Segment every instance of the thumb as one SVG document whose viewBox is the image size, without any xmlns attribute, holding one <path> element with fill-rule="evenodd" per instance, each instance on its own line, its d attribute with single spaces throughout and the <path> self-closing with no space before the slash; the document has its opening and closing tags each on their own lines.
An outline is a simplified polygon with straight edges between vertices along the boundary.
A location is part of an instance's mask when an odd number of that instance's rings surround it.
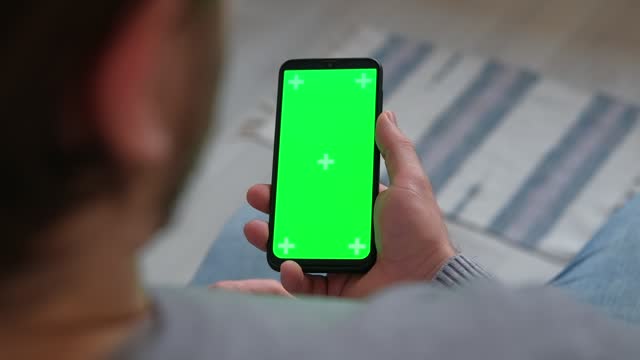
<svg viewBox="0 0 640 360">
<path fill-rule="evenodd" d="M 287 261 L 281 265 L 281 282 L 284 288 L 289 292 L 293 294 L 310 295 L 327 295 L 327 277 L 316 275 L 308 275 L 304 273 L 300 265 L 293 261 Z"/>
<path fill-rule="evenodd" d="M 282 264 L 280 269 L 281 275 L 281 282 L 286 290 L 294 294 L 309 294 L 313 288 L 311 279 L 305 275 L 301 267 L 295 261 L 287 261 Z"/>
<path fill-rule="evenodd" d="M 378 119 L 376 130 L 376 141 L 385 161 L 391 182 L 391 186 L 396 186 L 413 189 L 428 182 L 413 143 L 401 131 L 397 125 L 397 119 L 395 114 L 385 110 Z"/>
</svg>

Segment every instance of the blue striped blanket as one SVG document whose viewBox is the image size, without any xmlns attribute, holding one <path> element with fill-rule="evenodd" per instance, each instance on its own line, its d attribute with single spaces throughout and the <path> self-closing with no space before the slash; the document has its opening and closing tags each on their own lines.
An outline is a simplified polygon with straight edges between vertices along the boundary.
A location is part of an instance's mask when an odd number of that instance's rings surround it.
<svg viewBox="0 0 640 360">
<path fill-rule="evenodd" d="M 490 235 L 497 240 L 506 241 L 559 260 L 569 259 L 582 247 L 618 208 L 640 188 L 640 107 L 605 94 L 577 90 L 528 70 L 494 60 L 465 55 L 400 35 L 362 30 L 336 52 L 335 56 L 370 56 L 378 59 L 384 66 L 385 107 L 398 113 L 401 127 L 413 139 L 448 220 Z M 252 135 L 264 143 L 273 143 L 274 110 L 270 108 L 259 112 L 264 124 Z M 243 209 L 236 217 L 248 214 Z"/>
</svg>

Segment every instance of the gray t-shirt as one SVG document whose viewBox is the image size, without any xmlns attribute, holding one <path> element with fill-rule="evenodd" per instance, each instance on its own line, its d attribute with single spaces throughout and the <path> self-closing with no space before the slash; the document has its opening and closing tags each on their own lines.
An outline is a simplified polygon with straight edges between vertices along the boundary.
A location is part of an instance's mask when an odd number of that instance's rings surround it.
<svg viewBox="0 0 640 360">
<path fill-rule="evenodd" d="M 363 302 L 332 299 L 294 299 L 252 296 L 205 290 L 170 290 L 153 292 L 156 304 L 154 317 L 116 358 L 147 360 L 216 360 L 345 359 L 422 359 L 542 359 L 551 360 L 596 359 L 640 359 L 640 329 L 606 318 L 594 309 L 576 303 L 557 289 L 539 288 L 512 290 L 485 283 L 478 287 L 469 287 L 452 290 L 439 286 L 420 285 L 397 288 Z"/>
</svg>

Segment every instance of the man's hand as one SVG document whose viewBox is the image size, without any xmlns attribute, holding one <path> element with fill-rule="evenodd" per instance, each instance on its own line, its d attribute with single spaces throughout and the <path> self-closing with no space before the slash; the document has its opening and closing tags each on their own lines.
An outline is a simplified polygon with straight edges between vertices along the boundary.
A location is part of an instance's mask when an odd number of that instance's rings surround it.
<svg viewBox="0 0 640 360">
<path fill-rule="evenodd" d="M 375 205 L 374 224 L 378 259 L 373 268 L 365 275 L 341 274 L 330 274 L 325 277 L 304 274 L 300 266 L 290 260 L 281 266 L 281 283 L 258 280 L 218 283 L 216 287 L 245 292 L 275 294 L 293 294 L 364 297 L 389 286 L 404 282 L 431 281 L 438 271 L 455 252 L 448 238 L 448 233 L 429 181 L 425 175 L 412 143 L 398 128 L 395 114 L 386 111 L 377 119 L 376 140 L 387 166 L 391 182 L 389 189 L 382 187 Z M 267 223 L 255 220 L 247 224 L 244 231 L 249 242 L 262 251 L 266 250 L 269 231 Z M 248 190 L 247 201 L 258 210 L 268 213 L 270 201 L 270 187 L 266 185 L 257 185 Z"/>
</svg>

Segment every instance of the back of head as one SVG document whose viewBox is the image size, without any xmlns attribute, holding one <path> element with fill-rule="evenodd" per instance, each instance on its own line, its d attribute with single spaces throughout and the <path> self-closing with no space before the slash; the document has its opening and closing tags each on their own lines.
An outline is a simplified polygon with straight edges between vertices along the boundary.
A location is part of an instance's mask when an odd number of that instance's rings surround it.
<svg viewBox="0 0 640 360">
<path fill-rule="evenodd" d="M 92 136 L 91 121 L 77 133 L 63 130 L 62 121 L 89 119 L 93 116 L 86 92 L 91 79 L 88 75 L 118 25 L 139 1 L 125 0 L 60 0 L 54 1 L 36 0 L 7 1 L 0 13 L 0 43 L 4 45 L 0 61 L 0 163 L 3 171 L 0 180 L 0 278 L 8 276 L 24 264 L 31 245 L 29 241 L 42 228 L 64 212 L 65 208 L 81 200 L 99 187 L 100 183 L 113 181 L 108 171 L 109 159 L 97 136 Z M 78 178 L 91 176 L 94 180 L 83 188 L 77 186 Z M 73 138 L 79 139 L 73 142 L 65 141 Z"/>
<path fill-rule="evenodd" d="M 124 342 L 140 319 L 148 315 L 150 301 L 142 288 L 138 266 L 138 250 L 170 219 L 173 205 L 207 133 L 220 64 L 221 26 L 218 0 L 21 0 L 4 4 L 0 17 L 0 43 L 4 52 L 0 58 L 0 219 L 0 312 L 4 324 L 0 329 L 3 356 L 10 358 L 25 358 L 6 354 L 29 352 L 32 358 L 55 358 L 54 354 L 75 353 L 77 358 L 98 358 L 86 355 L 110 353 L 115 343 Z"/>
</svg>

